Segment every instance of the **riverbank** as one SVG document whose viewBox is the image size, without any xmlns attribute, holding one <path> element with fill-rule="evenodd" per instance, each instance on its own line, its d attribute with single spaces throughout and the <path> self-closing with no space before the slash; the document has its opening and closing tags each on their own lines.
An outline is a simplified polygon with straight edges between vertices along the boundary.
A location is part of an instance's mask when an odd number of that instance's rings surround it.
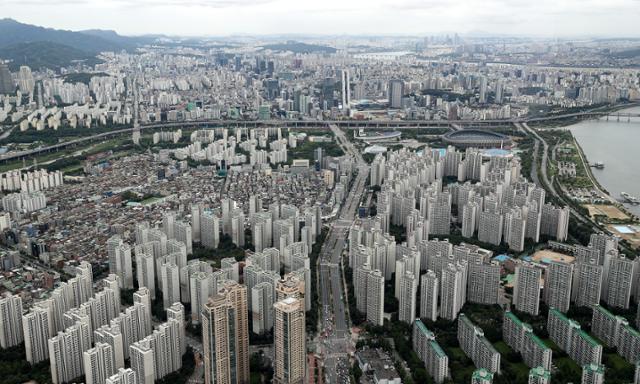
<svg viewBox="0 0 640 384">
<path fill-rule="evenodd" d="M 536 129 L 552 129 L 568 127 L 581 121 L 592 120 L 596 120 L 597 118 L 585 116 L 587 117 L 574 117 L 563 119 L 553 120 L 542 122 L 532 122 L 528 125 Z M 626 109 L 640 106 L 640 102 L 631 102 L 625 103 L 611 105 L 607 105 L 591 109 L 587 109 L 583 112 L 603 112 L 614 113 Z"/>
</svg>

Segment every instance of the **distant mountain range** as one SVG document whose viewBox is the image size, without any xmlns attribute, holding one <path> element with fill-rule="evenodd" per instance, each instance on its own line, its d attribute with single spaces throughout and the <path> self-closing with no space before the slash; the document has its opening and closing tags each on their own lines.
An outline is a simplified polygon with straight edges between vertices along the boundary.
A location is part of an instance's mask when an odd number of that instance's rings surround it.
<svg viewBox="0 0 640 384">
<path fill-rule="evenodd" d="M 90 30 L 77 32 L 47 28 L 21 23 L 14 19 L 0 19 L 0 59 L 9 60 L 9 66 L 14 70 L 21 65 L 30 65 L 33 69 L 46 68 L 55 69 L 69 65 L 78 60 L 94 61 L 97 53 L 107 51 L 133 50 L 140 45 L 154 41 L 153 37 L 127 37 L 119 35 L 114 31 L 104 30 Z"/>
</svg>

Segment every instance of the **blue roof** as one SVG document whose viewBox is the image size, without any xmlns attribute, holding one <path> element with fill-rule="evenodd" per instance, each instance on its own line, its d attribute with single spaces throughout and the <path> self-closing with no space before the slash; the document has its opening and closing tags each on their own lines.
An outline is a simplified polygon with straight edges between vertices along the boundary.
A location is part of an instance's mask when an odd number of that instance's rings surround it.
<svg viewBox="0 0 640 384">
<path fill-rule="evenodd" d="M 501 255 L 496 256 L 492 259 L 499 261 L 499 262 L 503 262 L 508 260 L 512 258 L 506 254 L 503 254 Z"/>
</svg>

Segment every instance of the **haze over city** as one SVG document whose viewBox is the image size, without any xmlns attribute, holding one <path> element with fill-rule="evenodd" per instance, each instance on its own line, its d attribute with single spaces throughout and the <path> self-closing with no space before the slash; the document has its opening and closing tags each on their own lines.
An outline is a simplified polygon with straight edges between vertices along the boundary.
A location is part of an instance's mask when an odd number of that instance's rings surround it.
<svg viewBox="0 0 640 384">
<path fill-rule="evenodd" d="M 640 33 L 635 25 L 640 14 L 639 0 L 543 0 L 537 1 L 515 0 L 466 0 L 453 2 L 426 0 L 329 0 L 320 2 L 288 0 L 102 0 L 1 0 L 2 17 L 10 17 L 26 22 L 54 28 L 75 30 L 90 29 L 112 29 L 126 35 L 161 34 L 184 36 L 221 36 L 254 34 L 385 35 L 406 35 L 448 33 L 472 34 L 477 33 L 502 36 L 569 37 L 639 37 Z"/>
<path fill-rule="evenodd" d="M 442 1 L 397 0 L 305 1 L 283 0 L 0 0 L 0 333 L 0 384 L 270 384 L 640 384 L 640 41 L 638 0 Z"/>
</svg>

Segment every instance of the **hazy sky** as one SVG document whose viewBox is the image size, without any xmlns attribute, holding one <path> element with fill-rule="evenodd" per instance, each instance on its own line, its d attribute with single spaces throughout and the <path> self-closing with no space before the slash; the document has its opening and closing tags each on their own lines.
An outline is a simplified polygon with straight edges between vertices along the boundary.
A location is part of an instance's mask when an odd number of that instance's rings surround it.
<svg viewBox="0 0 640 384">
<path fill-rule="evenodd" d="M 113 29 L 122 34 L 161 33 L 175 35 L 209 35 L 298 33 L 315 34 L 430 34 L 441 32 L 486 32 L 494 34 L 549 36 L 640 36 L 640 0 L 325 0 L 0 0 L 0 17 L 10 17 L 22 22 L 56 28 L 76 30 L 93 28 Z"/>
</svg>

